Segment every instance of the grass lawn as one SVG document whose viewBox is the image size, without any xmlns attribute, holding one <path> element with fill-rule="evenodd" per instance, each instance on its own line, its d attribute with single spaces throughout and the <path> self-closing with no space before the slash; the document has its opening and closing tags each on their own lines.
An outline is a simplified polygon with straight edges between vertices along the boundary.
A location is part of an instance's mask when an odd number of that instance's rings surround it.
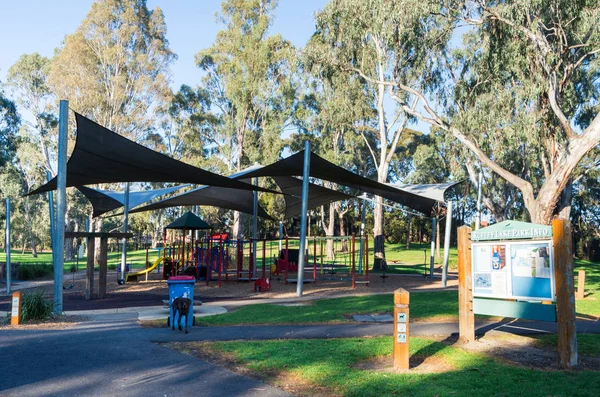
<svg viewBox="0 0 600 397">
<path fill-rule="evenodd" d="M 22 254 L 20 250 L 11 250 L 11 262 L 15 263 L 34 264 L 52 264 L 52 256 L 51 251 L 43 252 L 38 253 L 38 257 L 34 258 L 29 250 Z M 144 268 L 146 259 L 146 250 L 137 250 L 135 251 L 128 251 L 127 256 L 127 263 L 131 263 L 134 268 Z M 121 252 L 108 252 L 108 265 L 115 264 L 120 264 L 121 260 Z M 152 263 L 158 258 L 156 250 L 151 249 L 149 252 L 149 261 Z M 72 261 L 65 261 L 64 267 L 66 272 L 70 270 L 72 265 L 77 264 L 76 260 Z M 79 269 L 84 269 L 86 265 L 87 257 L 85 257 L 78 259 Z M 5 252 L 0 252 L 0 262 L 5 262 L 6 258 Z"/>
<path fill-rule="evenodd" d="M 240 307 L 237 311 L 214 316 L 200 318 L 200 322 L 204 325 L 264 324 L 285 324 L 339 322 L 348 321 L 351 315 L 365 313 L 393 313 L 393 298 L 392 294 L 377 295 L 362 296 L 317 300 L 306 306 L 283 306 L 271 304 L 259 304 Z M 425 320 L 452 321 L 458 319 L 458 298 L 457 291 L 441 291 L 439 292 L 421 292 L 411 294 L 411 320 Z"/>
<path fill-rule="evenodd" d="M 331 339 L 216 342 L 204 347 L 246 367 L 252 375 L 265 379 L 270 383 L 291 387 L 302 383 L 305 395 L 378 396 L 445 396 L 449 395 L 468 396 L 588 396 L 596 396 L 600 386 L 600 377 L 596 371 L 565 372 L 559 371 L 545 371 L 507 364 L 482 353 L 468 351 L 442 343 L 422 338 L 410 338 L 411 365 L 425 361 L 439 368 L 438 372 L 413 369 L 407 373 L 400 373 L 361 369 L 356 364 L 377 358 L 391 367 L 392 341 L 390 337 L 373 338 Z M 199 343 L 185 343 L 178 348 L 192 354 L 203 347 Z"/>
</svg>

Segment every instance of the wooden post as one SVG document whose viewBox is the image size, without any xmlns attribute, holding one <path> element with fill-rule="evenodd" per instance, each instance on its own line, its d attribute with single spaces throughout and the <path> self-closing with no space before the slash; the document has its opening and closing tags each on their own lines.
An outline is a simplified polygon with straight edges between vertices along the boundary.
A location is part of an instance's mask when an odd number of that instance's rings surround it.
<svg viewBox="0 0 600 397">
<path fill-rule="evenodd" d="M 86 286 L 85 299 L 89 300 L 93 299 L 94 291 L 94 261 L 95 241 L 95 237 L 87 237 L 87 257 L 86 280 Z"/>
<path fill-rule="evenodd" d="M 579 270 L 578 273 L 578 280 L 577 295 L 577 299 L 584 299 L 585 295 L 585 270 Z"/>
<path fill-rule="evenodd" d="M 402 288 L 400 288 L 394 291 L 394 347 L 393 351 L 394 359 L 394 369 L 409 370 L 409 309 L 410 293 Z"/>
<path fill-rule="evenodd" d="M 106 296 L 107 274 L 107 255 L 108 237 L 100 237 L 99 264 L 99 270 L 98 293 L 98 299 L 102 299 Z"/>
<path fill-rule="evenodd" d="M 458 261 L 459 283 L 459 338 L 465 342 L 470 342 L 475 340 L 475 334 L 473 304 L 472 277 L 472 262 L 470 234 L 472 229 L 468 226 L 462 226 L 457 229 L 458 235 Z"/>
<path fill-rule="evenodd" d="M 573 250 L 572 243 L 571 226 L 569 220 L 553 219 L 552 226 L 554 249 L 554 264 L 556 284 L 556 300 L 558 345 L 559 359 L 562 366 L 567 369 L 577 366 L 578 362 L 578 351 L 576 330 L 576 326 L 575 322 L 576 318 L 574 284 Z"/>
<path fill-rule="evenodd" d="M 11 316 L 10 325 L 18 325 L 21 323 L 22 305 L 22 291 L 17 291 L 12 293 L 12 305 Z"/>
</svg>

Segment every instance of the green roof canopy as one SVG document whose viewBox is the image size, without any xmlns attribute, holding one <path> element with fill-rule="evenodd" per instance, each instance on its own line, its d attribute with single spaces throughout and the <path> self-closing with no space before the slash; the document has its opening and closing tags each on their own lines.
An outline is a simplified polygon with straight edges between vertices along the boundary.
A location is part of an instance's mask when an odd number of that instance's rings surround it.
<svg viewBox="0 0 600 397">
<path fill-rule="evenodd" d="M 520 239 L 552 238 L 552 227 L 547 225 L 536 224 L 517 221 L 507 220 L 473 232 L 471 234 L 471 241 L 478 241 L 499 240 Z"/>
<path fill-rule="evenodd" d="M 209 225 L 200 218 L 194 214 L 190 210 L 183 215 L 164 228 L 168 229 L 189 230 L 212 229 L 213 227 Z"/>
</svg>

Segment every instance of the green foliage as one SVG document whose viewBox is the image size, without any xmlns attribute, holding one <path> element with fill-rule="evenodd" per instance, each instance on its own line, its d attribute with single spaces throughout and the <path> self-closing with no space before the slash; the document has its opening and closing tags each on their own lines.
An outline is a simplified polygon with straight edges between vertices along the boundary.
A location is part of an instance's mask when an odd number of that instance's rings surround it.
<svg viewBox="0 0 600 397">
<path fill-rule="evenodd" d="M 24 293 L 22 299 L 22 321 L 27 322 L 33 320 L 44 320 L 50 317 L 53 312 L 53 301 L 47 300 L 43 292 L 33 290 L 35 291 L 29 291 Z"/>
<path fill-rule="evenodd" d="M 0 169 L 4 166 L 6 162 L 11 159 L 15 150 L 16 137 L 16 133 L 20 124 L 20 118 L 15 105 L 13 101 L 4 96 L 4 93 L 0 85 Z"/>
</svg>

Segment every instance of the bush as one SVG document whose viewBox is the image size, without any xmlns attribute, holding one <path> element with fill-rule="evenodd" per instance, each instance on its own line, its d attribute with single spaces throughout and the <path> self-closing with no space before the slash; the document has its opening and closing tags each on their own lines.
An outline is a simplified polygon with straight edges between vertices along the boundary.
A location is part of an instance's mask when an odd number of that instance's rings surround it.
<svg viewBox="0 0 600 397">
<path fill-rule="evenodd" d="M 72 273 L 76 273 L 78 269 L 76 264 L 72 264 L 70 268 L 70 272 Z"/>
<path fill-rule="evenodd" d="M 53 274 L 53 264 L 25 263 L 21 263 L 20 268 L 20 280 L 32 280 L 48 276 Z"/>
<path fill-rule="evenodd" d="M 41 291 L 34 291 L 30 292 L 24 292 L 22 300 L 22 321 L 25 322 L 32 320 L 44 320 L 50 317 L 53 311 L 53 302 L 47 299 Z"/>
<path fill-rule="evenodd" d="M 117 268 L 117 264 L 111 263 L 113 264 L 108 264 L 107 267 L 109 270 L 116 270 Z"/>
</svg>

